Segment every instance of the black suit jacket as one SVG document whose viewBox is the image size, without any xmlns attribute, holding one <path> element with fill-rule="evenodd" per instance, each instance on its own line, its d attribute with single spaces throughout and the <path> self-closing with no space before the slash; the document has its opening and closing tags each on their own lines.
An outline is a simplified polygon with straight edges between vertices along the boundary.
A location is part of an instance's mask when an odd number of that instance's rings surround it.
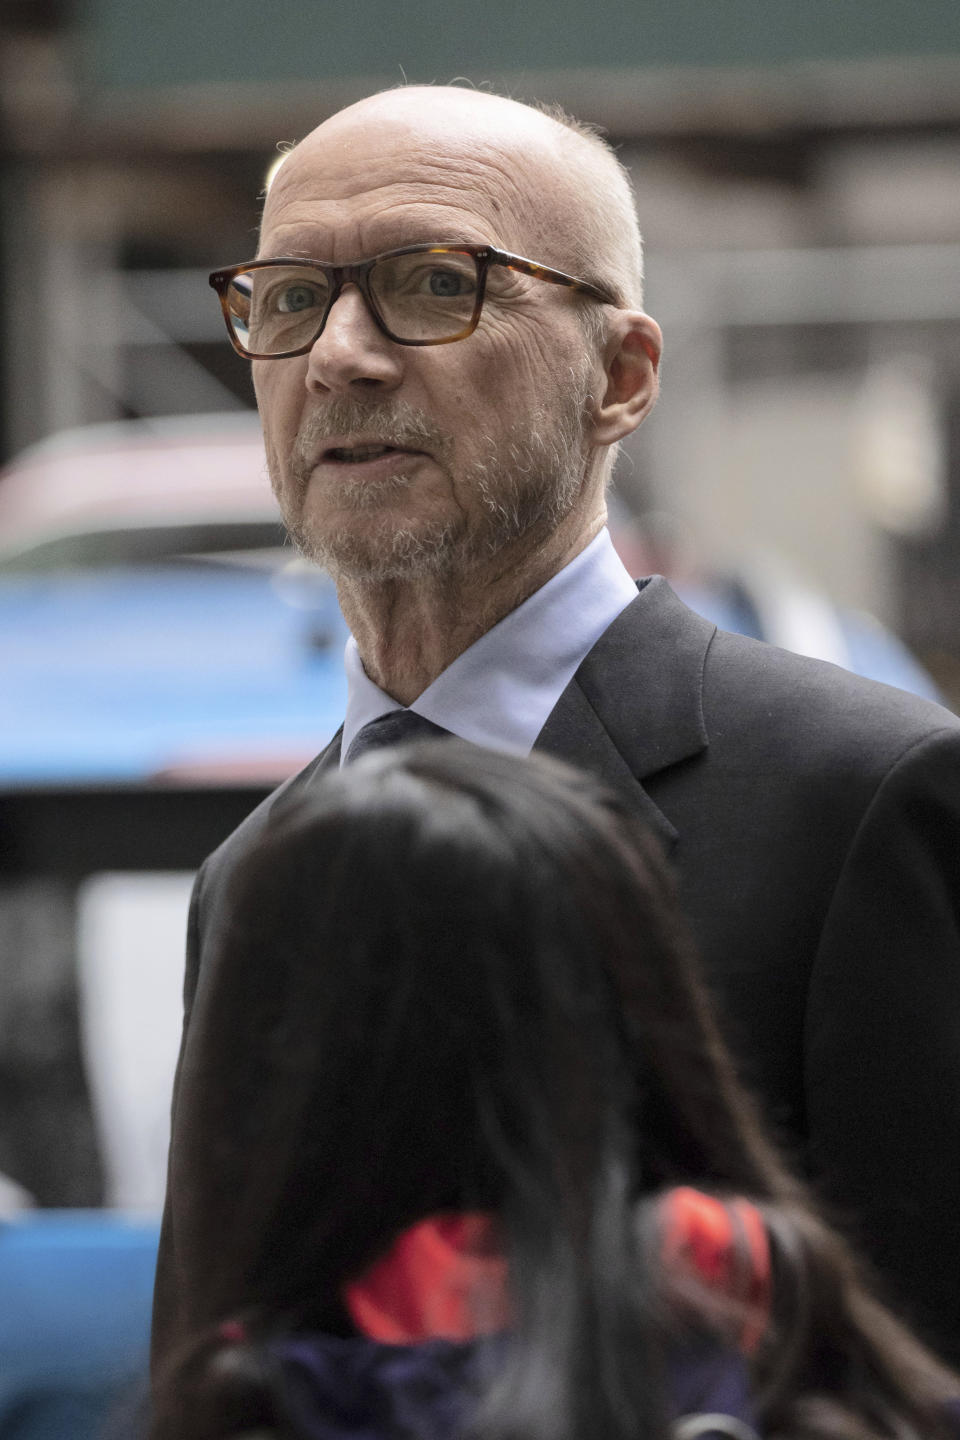
<svg viewBox="0 0 960 1440">
<path fill-rule="evenodd" d="M 662 579 L 654 578 L 603 635 L 559 700 L 536 746 L 593 772 L 628 799 L 671 850 L 711 990 L 741 1069 L 794 1156 L 872 1257 L 903 1311 L 944 1347 L 960 1354 L 960 722 L 937 705 L 724 631 L 686 609 Z M 217 1219 L 205 1204 L 203 1155 L 193 1154 L 190 1100 L 193 1072 L 203 1043 L 207 946 L 218 925 L 225 874 L 259 833 L 278 796 L 310 789 L 339 761 L 339 735 L 316 760 L 263 803 L 206 862 L 198 878 L 191 914 L 185 992 L 186 1025 L 176 1089 L 170 1177 L 158 1274 L 154 1350 L 190 1325 L 192 1284 L 216 1240 Z"/>
</svg>

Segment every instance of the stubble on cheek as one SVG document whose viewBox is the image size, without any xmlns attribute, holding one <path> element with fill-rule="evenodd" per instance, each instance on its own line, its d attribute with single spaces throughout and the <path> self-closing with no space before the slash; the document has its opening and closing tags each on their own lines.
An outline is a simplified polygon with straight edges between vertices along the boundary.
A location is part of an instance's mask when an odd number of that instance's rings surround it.
<svg viewBox="0 0 960 1440">
<path fill-rule="evenodd" d="M 556 389 L 552 405 L 541 406 L 495 440 L 489 438 L 488 457 L 474 465 L 471 479 L 487 523 L 478 528 L 478 541 L 486 543 L 489 555 L 521 538 L 540 539 L 552 533 L 578 503 L 588 469 L 587 418 L 591 392 L 589 366 L 578 371 L 572 370 L 568 387 Z"/>
</svg>

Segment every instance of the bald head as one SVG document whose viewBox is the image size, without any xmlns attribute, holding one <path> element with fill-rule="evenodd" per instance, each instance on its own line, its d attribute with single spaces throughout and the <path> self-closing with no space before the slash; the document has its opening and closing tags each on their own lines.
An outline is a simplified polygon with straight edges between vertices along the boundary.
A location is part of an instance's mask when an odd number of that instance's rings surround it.
<svg viewBox="0 0 960 1440">
<path fill-rule="evenodd" d="M 311 163 L 321 162 L 324 174 L 338 156 L 353 172 L 354 194 L 363 187 L 366 159 L 372 147 L 379 166 L 389 157 L 398 183 L 415 183 L 417 166 L 425 200 L 455 206 L 456 192 L 469 193 L 473 208 L 489 218 L 491 241 L 614 290 L 623 305 L 640 307 L 642 299 L 642 256 L 640 236 L 628 177 L 610 147 L 589 128 L 556 111 L 548 111 L 488 93 L 453 87 L 414 86 L 377 93 L 336 113 L 297 144 L 277 173 L 263 212 L 266 226 Z"/>
</svg>

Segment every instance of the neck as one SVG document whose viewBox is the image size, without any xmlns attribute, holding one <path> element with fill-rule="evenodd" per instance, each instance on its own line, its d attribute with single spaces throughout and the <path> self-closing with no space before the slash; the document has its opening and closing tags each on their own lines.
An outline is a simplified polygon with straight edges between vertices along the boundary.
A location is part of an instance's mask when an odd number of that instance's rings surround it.
<svg viewBox="0 0 960 1440">
<path fill-rule="evenodd" d="M 602 512 L 583 525 L 562 526 L 537 547 L 524 553 L 522 542 L 504 549 L 488 562 L 465 573 L 453 567 L 447 574 L 378 583 L 342 576 L 336 584 L 342 612 L 356 642 L 367 675 L 399 704 L 409 706 L 455 658 L 545 584 L 588 545 L 606 522 Z"/>
</svg>

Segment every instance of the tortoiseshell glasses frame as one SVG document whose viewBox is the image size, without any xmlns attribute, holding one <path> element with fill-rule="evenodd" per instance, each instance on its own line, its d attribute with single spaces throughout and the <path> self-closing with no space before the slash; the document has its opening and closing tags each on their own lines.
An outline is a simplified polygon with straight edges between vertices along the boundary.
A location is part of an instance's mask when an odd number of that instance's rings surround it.
<svg viewBox="0 0 960 1440">
<path fill-rule="evenodd" d="M 283 359 L 307 354 L 321 335 L 332 308 L 347 283 L 356 284 L 378 329 L 390 340 L 401 345 L 420 346 L 445 344 L 468 338 L 476 329 L 482 313 L 489 268 L 500 266 L 555 285 L 564 286 L 604 304 L 616 305 L 620 302 L 612 292 L 590 282 L 486 244 L 417 244 L 386 251 L 365 260 L 340 265 L 294 256 L 251 261 L 212 272 L 208 281 L 218 294 L 231 343 L 238 354 L 247 359 Z M 414 338 L 397 333 L 389 325 L 370 282 L 371 272 L 385 260 L 418 255 L 470 256 L 476 264 L 476 279 L 470 318 L 457 317 L 459 326 L 454 333 Z M 235 329 L 235 317 L 242 324 L 242 316 L 231 310 L 230 295 L 238 277 L 281 267 L 294 267 L 300 271 L 320 273 L 329 287 L 320 316 L 307 339 L 293 348 L 265 352 L 248 349 Z"/>
</svg>

